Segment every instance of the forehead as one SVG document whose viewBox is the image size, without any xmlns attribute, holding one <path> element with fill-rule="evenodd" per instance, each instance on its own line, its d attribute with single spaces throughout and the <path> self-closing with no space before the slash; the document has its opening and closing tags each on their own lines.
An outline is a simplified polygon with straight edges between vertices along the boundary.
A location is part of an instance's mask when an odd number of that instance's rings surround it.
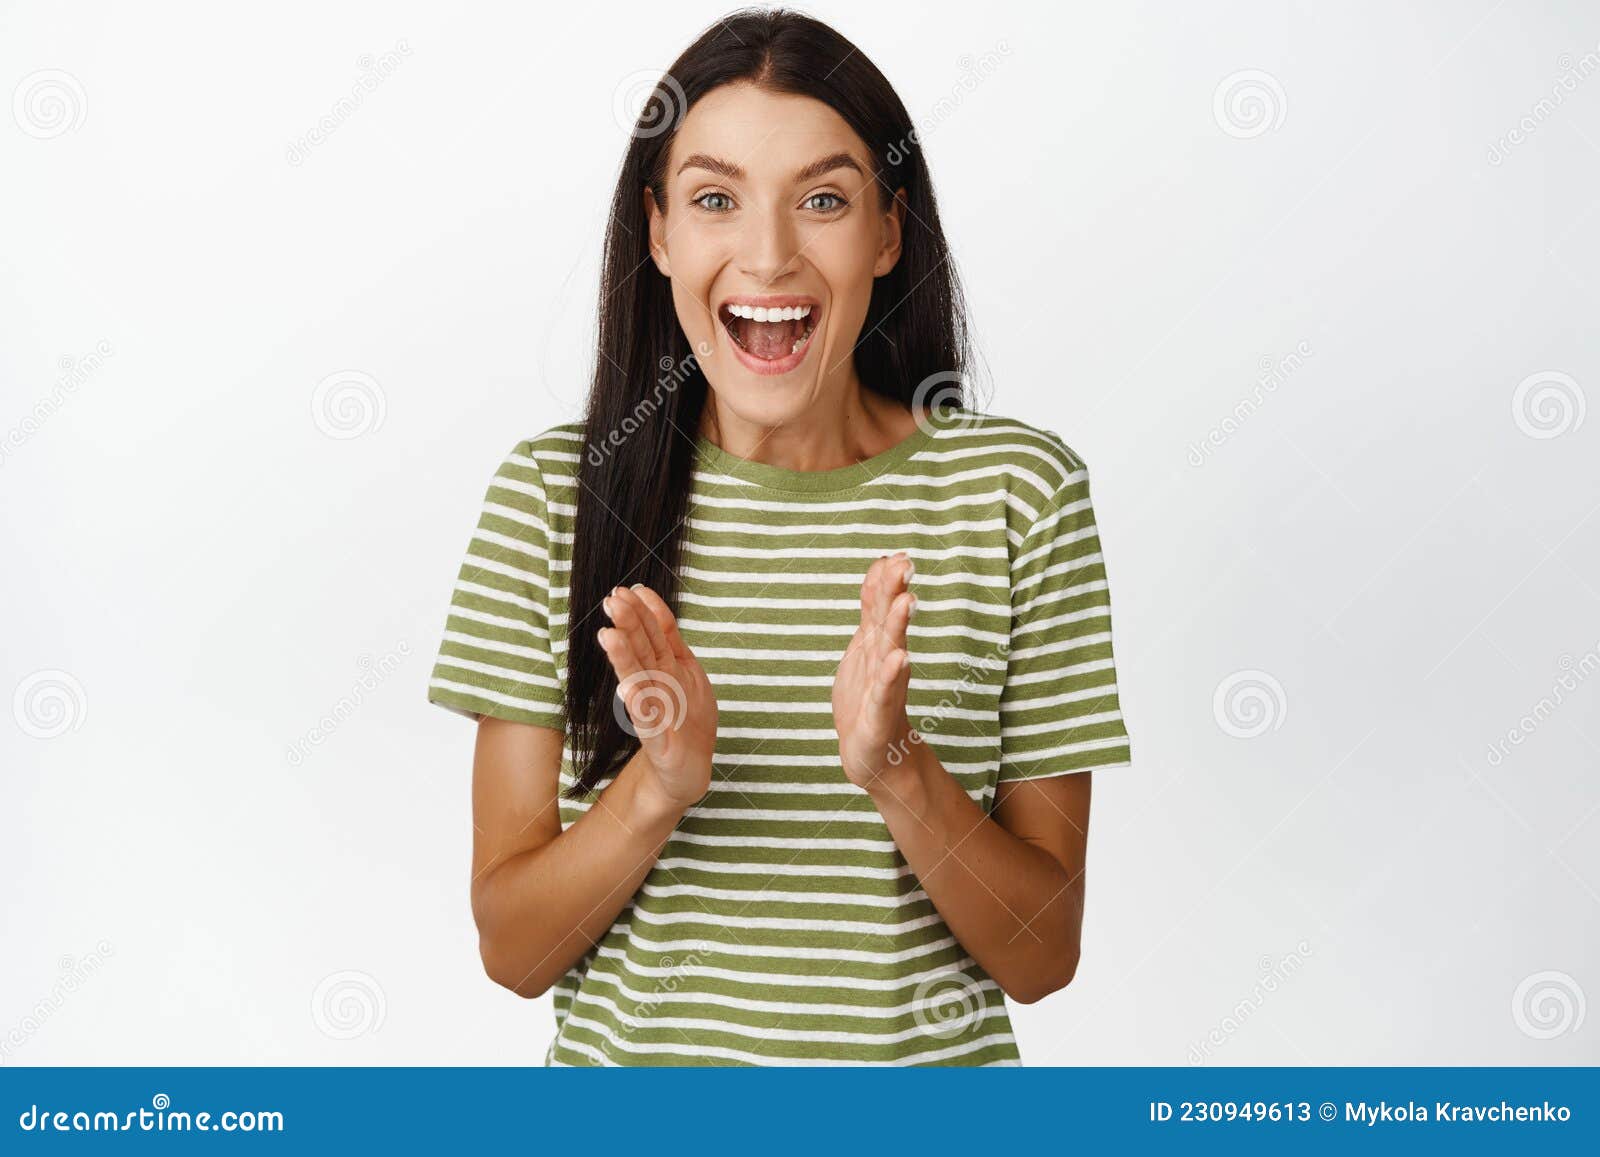
<svg viewBox="0 0 1600 1157">
<path fill-rule="evenodd" d="M 784 179 L 815 158 L 837 152 L 848 152 L 871 173 L 871 153 L 839 114 L 822 101 L 803 95 L 774 92 L 743 82 L 717 87 L 694 104 L 682 121 L 669 149 L 668 177 L 674 177 L 683 159 L 694 153 L 705 153 L 741 166 L 754 180 L 766 177 Z"/>
</svg>

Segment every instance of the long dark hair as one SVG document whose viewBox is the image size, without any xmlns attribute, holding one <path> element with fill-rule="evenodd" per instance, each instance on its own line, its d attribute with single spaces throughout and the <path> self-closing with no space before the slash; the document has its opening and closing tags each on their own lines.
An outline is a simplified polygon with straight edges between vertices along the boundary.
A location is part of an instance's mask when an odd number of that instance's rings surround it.
<svg viewBox="0 0 1600 1157">
<path fill-rule="evenodd" d="M 673 63 L 644 103 L 622 163 L 606 231 L 598 313 L 598 350 L 585 418 L 585 443 L 579 466 L 570 587 L 566 714 L 576 777 L 566 796 L 580 799 L 616 773 L 641 743 L 623 724 L 615 674 L 588 623 L 613 586 L 643 582 L 677 611 L 677 572 L 698 427 L 709 387 L 676 317 L 669 284 L 651 261 L 644 188 L 664 207 L 668 151 L 683 116 L 706 93 L 729 82 L 748 81 L 772 91 L 810 96 L 832 107 L 872 151 L 882 206 L 903 188 L 905 205 L 901 256 L 891 272 L 877 279 L 853 358 L 864 386 L 908 405 L 929 380 L 939 382 L 939 403 L 966 405 L 961 377 L 968 360 L 968 327 L 958 281 L 939 222 L 932 185 L 912 120 L 888 81 L 863 53 L 831 27 L 805 15 L 782 9 L 745 9 L 713 24 Z"/>
</svg>

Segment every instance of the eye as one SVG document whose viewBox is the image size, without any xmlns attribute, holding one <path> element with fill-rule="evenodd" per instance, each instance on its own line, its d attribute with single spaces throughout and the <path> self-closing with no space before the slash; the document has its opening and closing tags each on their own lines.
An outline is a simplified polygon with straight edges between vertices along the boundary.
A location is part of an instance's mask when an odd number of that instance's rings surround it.
<svg viewBox="0 0 1600 1157">
<path fill-rule="evenodd" d="M 807 207 L 820 212 L 832 212 L 848 204 L 841 195 L 830 192 L 815 193 L 807 198 Z"/>
<path fill-rule="evenodd" d="M 692 203 L 698 204 L 705 210 L 718 213 L 726 212 L 732 208 L 731 198 L 725 193 L 717 191 L 709 191 L 692 199 Z"/>
</svg>

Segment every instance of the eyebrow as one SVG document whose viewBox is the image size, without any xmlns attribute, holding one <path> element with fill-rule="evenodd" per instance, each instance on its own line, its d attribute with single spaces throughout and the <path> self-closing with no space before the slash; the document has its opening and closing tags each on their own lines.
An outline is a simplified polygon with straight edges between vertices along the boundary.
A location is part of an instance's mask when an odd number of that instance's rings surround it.
<svg viewBox="0 0 1600 1157">
<path fill-rule="evenodd" d="M 849 169 L 859 174 L 863 171 L 857 161 L 848 152 L 839 152 L 815 160 L 795 173 L 793 180 L 797 183 L 810 180 L 838 169 Z M 695 153 L 686 158 L 679 168 L 678 174 L 691 167 L 707 170 L 733 180 L 744 180 L 747 174 L 744 169 L 738 165 L 704 153 Z"/>
</svg>

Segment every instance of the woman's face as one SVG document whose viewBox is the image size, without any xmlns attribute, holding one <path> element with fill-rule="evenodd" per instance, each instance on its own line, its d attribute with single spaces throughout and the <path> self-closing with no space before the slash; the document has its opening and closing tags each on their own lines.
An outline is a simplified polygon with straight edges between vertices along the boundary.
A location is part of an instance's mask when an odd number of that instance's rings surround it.
<svg viewBox="0 0 1600 1157">
<path fill-rule="evenodd" d="M 899 256 L 902 202 L 879 196 L 871 152 L 840 116 L 819 100 L 736 83 L 710 91 L 692 107 L 679 126 L 667 158 L 662 205 L 645 190 L 653 259 L 670 281 L 677 317 L 720 404 L 762 428 L 780 425 L 805 413 L 821 398 L 842 398 L 855 381 L 853 357 L 876 277 L 889 273 Z"/>
</svg>

